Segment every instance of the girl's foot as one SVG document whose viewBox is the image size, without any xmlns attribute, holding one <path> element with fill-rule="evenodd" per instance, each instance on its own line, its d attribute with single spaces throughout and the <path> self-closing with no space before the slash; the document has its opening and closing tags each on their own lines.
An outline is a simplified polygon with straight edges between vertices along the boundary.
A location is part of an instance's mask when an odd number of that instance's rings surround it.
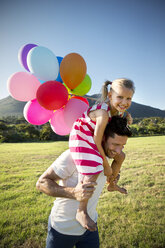
<svg viewBox="0 0 165 248">
<path fill-rule="evenodd" d="M 76 219 L 84 228 L 89 230 L 91 231 L 95 231 L 97 230 L 97 226 L 95 222 L 91 219 L 87 213 L 83 211 L 77 210 Z"/>
<path fill-rule="evenodd" d="M 107 190 L 111 192 L 116 191 L 118 191 L 123 194 L 127 194 L 127 190 L 124 188 L 120 187 L 116 184 L 109 184 L 107 188 Z"/>
</svg>

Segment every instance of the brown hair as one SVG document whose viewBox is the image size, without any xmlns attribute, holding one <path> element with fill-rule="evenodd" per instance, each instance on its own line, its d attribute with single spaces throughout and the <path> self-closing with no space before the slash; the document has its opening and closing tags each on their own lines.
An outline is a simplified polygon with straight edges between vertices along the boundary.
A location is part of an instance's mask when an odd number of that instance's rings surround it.
<svg viewBox="0 0 165 248">
<path fill-rule="evenodd" d="M 120 86 L 124 87 L 123 86 L 133 91 L 133 93 L 135 92 L 135 88 L 134 83 L 132 80 L 124 78 L 121 78 L 117 79 L 113 81 L 112 82 L 107 80 L 108 81 L 105 81 L 102 87 L 102 91 L 101 100 L 103 102 L 107 100 L 108 92 L 109 92 L 108 89 L 108 85 L 111 85 L 110 90 L 113 90 L 116 86 Z"/>
<path fill-rule="evenodd" d="M 132 133 L 128 125 L 127 124 L 127 119 L 124 117 L 117 116 L 113 116 L 111 120 L 107 125 L 104 132 L 105 141 L 110 137 L 114 138 L 115 134 L 119 135 L 120 136 L 124 136 L 131 137 Z"/>
</svg>

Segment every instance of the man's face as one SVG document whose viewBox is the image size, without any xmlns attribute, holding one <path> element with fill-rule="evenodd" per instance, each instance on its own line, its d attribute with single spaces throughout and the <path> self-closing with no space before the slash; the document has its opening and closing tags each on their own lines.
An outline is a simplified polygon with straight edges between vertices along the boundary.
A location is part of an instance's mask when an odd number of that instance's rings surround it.
<svg viewBox="0 0 165 248">
<path fill-rule="evenodd" d="M 104 151 L 107 157 L 108 156 L 110 158 L 114 158 L 115 156 L 120 154 L 121 153 L 123 149 L 125 144 L 126 144 L 128 137 L 126 136 L 120 136 L 116 134 L 115 133 L 114 138 L 110 137 L 105 142 L 103 139 L 103 145 Z"/>
</svg>

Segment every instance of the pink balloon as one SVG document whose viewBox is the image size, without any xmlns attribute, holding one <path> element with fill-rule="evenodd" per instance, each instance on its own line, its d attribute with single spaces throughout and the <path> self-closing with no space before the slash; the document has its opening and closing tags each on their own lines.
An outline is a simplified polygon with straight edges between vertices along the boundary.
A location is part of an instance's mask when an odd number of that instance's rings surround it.
<svg viewBox="0 0 165 248">
<path fill-rule="evenodd" d="M 73 98 L 71 98 L 66 105 L 64 109 L 64 120 L 66 124 L 67 122 L 68 127 L 72 128 L 73 123 L 80 117 L 81 117 L 84 112 L 88 109 L 89 105 L 85 102 L 79 99 Z"/>
<path fill-rule="evenodd" d="M 53 111 L 47 110 L 42 107 L 35 98 L 34 100 L 27 102 L 24 108 L 24 111 L 23 111 L 25 119 L 30 123 L 34 125 L 40 125 L 44 124 L 50 120 L 53 114 Z"/>
<path fill-rule="evenodd" d="M 53 115 L 50 121 L 51 127 L 53 131 L 57 134 L 62 136 L 65 135 L 69 134 L 71 130 L 72 129 L 68 127 L 64 120 L 64 108 L 62 108 L 57 110 L 56 110 Z"/>
<path fill-rule="evenodd" d="M 28 101 L 36 98 L 36 93 L 38 89 L 41 84 L 35 76 L 28 72 L 18 72 L 11 75 L 8 80 L 7 83 L 8 90 L 11 96 L 15 99 L 21 101 Z"/>
</svg>

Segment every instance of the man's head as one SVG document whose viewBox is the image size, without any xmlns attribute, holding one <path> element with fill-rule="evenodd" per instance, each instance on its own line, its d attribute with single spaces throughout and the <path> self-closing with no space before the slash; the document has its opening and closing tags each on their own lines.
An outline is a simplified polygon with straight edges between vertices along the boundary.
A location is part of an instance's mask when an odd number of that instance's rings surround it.
<svg viewBox="0 0 165 248">
<path fill-rule="evenodd" d="M 106 129 L 105 130 L 102 144 L 106 155 L 107 156 L 110 158 L 116 157 L 115 156 L 115 155 L 120 154 L 125 145 L 127 141 L 128 137 L 130 137 L 132 134 L 127 124 L 127 119 L 123 117 L 115 116 L 113 116 L 111 120 L 107 125 Z"/>
</svg>

